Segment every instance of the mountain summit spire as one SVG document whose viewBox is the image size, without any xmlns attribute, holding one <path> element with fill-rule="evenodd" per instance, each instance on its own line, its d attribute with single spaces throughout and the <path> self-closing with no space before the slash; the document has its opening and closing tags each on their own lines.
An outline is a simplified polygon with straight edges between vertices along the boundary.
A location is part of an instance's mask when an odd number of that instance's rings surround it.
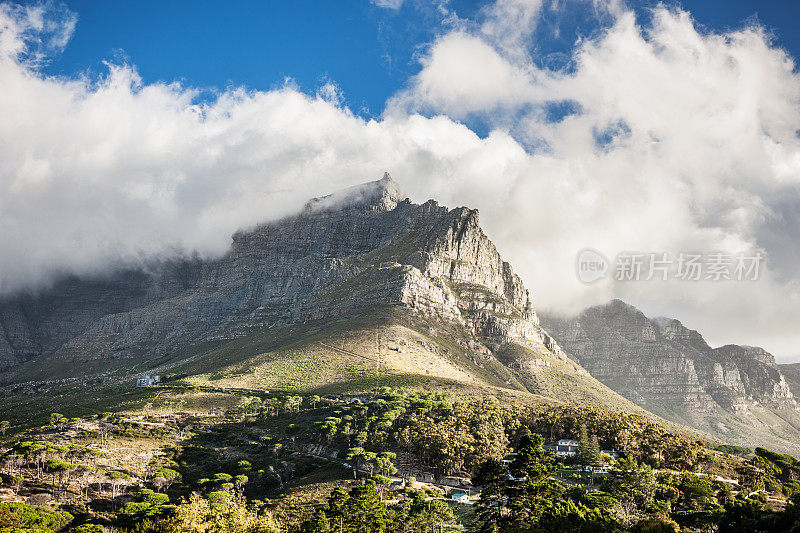
<svg viewBox="0 0 800 533">
<path fill-rule="evenodd" d="M 400 187 L 392 178 L 389 172 L 384 172 L 383 177 L 378 180 L 364 183 L 337 191 L 331 194 L 313 199 L 306 203 L 304 212 L 334 209 L 359 209 L 363 208 L 381 211 L 388 211 L 393 209 L 407 197 Z"/>
</svg>

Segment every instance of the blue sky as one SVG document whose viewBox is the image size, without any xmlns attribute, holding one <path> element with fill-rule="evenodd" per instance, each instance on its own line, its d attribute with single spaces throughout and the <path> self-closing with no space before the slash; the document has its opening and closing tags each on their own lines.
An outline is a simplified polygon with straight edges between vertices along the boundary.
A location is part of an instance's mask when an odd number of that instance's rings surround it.
<svg viewBox="0 0 800 533">
<path fill-rule="evenodd" d="M 382 113 L 386 100 L 420 70 L 418 56 L 427 44 L 447 28 L 433 2 L 407 0 L 399 9 L 382 8 L 364 0 L 267 2 L 199 2 L 192 0 L 153 1 L 124 1 L 68 0 L 64 3 L 78 15 L 78 24 L 69 46 L 52 60 L 45 72 L 71 76 L 81 72 L 104 73 L 103 61 L 134 63 L 145 82 L 177 80 L 193 87 L 224 88 L 230 85 L 266 90 L 282 84 L 288 76 L 304 91 L 312 93 L 322 84 L 331 80 L 340 87 L 347 104 L 354 112 L 372 116 Z M 734 29 L 756 20 L 773 32 L 778 45 L 787 49 L 794 57 L 800 57 L 800 2 L 792 0 L 727 0 L 723 2 L 695 0 L 664 4 L 678 5 L 691 12 L 698 24 L 712 31 Z M 577 37 L 590 35 L 599 27 L 586 5 L 562 5 L 558 18 L 545 16 L 535 49 L 542 59 L 568 53 Z M 485 2 L 453 0 L 446 5 L 462 19 L 473 19 Z M 627 3 L 646 19 L 648 10 L 659 2 L 635 1 Z M 550 30 L 558 26 L 561 31 L 557 39 Z M 557 61 L 549 66 L 561 66 Z"/>
</svg>

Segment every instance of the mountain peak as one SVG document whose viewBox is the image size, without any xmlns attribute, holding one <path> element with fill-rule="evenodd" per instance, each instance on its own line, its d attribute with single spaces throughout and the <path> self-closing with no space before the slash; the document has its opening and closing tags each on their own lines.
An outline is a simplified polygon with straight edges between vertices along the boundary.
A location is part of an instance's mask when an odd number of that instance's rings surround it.
<svg viewBox="0 0 800 533">
<path fill-rule="evenodd" d="M 649 325 L 649 320 L 640 309 L 620 299 L 613 299 L 607 302 L 590 307 L 582 311 L 582 315 L 602 317 L 606 320 L 616 322 L 622 321 L 635 322 L 641 324 L 647 323 Z"/>
<path fill-rule="evenodd" d="M 341 209 L 362 209 L 380 211 L 389 211 L 393 209 L 407 197 L 398 184 L 394 181 L 389 173 L 385 172 L 381 179 L 357 185 L 342 189 L 325 196 L 314 198 L 306 203 L 303 210 L 305 213 Z"/>
<path fill-rule="evenodd" d="M 308 201 L 304 213 L 235 233 L 230 251 L 221 257 L 185 266 L 167 266 L 129 282 L 127 278 L 120 280 L 114 307 L 97 302 L 106 292 L 96 292 L 89 279 L 81 287 L 83 300 L 75 304 L 86 319 L 50 345 L 40 349 L 35 327 L 29 328 L 36 351 L 58 358 L 83 360 L 88 352 L 105 359 L 147 357 L 186 345 L 238 338 L 267 327 L 292 325 L 360 314 L 383 307 L 398 308 L 442 320 L 443 325 L 499 345 L 512 339 L 530 342 L 552 354 L 558 347 L 541 330 L 526 287 L 479 226 L 477 211 L 462 207 L 451 210 L 432 201 L 419 206 L 408 200 L 388 173 L 379 179 Z M 0 367 L 4 357 L 16 366 L 24 347 L 6 333 L 22 331 L 28 319 L 21 310 L 6 313 L 8 304 L 0 298 Z M 49 294 L 29 305 L 49 309 Z M 154 339 L 147 346 L 139 339 Z"/>
<path fill-rule="evenodd" d="M 677 319 L 665 317 L 657 317 L 650 320 L 658 327 L 660 334 L 670 340 L 678 342 L 701 352 L 707 352 L 712 350 L 699 332 L 688 328 Z"/>
</svg>

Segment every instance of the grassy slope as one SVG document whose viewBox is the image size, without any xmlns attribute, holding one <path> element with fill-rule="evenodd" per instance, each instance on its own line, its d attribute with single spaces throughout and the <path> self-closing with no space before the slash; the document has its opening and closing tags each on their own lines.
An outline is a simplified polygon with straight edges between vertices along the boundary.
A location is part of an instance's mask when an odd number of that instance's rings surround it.
<svg viewBox="0 0 800 533">
<path fill-rule="evenodd" d="M 368 315 L 341 320 L 318 327 L 298 329 L 277 343 L 271 330 L 263 330 L 224 345 L 173 369 L 177 373 L 190 375 L 184 380 L 187 384 L 233 388 L 262 389 L 324 394 L 366 391 L 381 385 L 412 388 L 445 390 L 460 395 L 502 394 L 520 401 L 567 401 L 644 413 L 641 409 L 604 386 L 570 360 L 555 355 L 532 344 L 524 343 L 503 346 L 495 356 L 476 353 L 456 342 L 459 337 L 467 338 L 466 332 L 406 312 L 400 308 L 384 308 Z M 551 364 L 526 370 L 510 368 L 506 364 L 510 359 L 546 358 Z"/>
<path fill-rule="evenodd" d="M 712 435 L 726 443 L 749 447 L 760 446 L 800 456 L 800 442 L 797 437 L 800 430 L 800 413 L 786 409 L 775 409 L 758 406 L 745 413 L 740 412 L 735 414 L 719 409 L 714 412 L 689 415 L 684 410 L 675 410 L 663 405 L 648 405 L 650 412 L 678 424 L 694 428 Z"/>
<path fill-rule="evenodd" d="M 266 390 L 326 395 L 365 392 L 380 386 L 388 386 L 451 392 L 456 398 L 495 396 L 504 402 L 533 404 L 569 402 L 631 412 L 648 416 L 652 415 L 603 385 L 570 359 L 553 354 L 535 343 L 526 342 L 503 345 L 492 354 L 481 354 L 463 347 L 463 341 L 472 338 L 461 326 L 423 317 L 400 306 L 388 306 L 371 310 L 368 314 L 293 326 L 265 328 L 238 339 L 194 346 L 150 360 L 117 360 L 75 364 L 53 359 L 43 359 L 17 373 L 17 380 L 34 380 L 57 366 L 61 380 L 7 386 L 6 400 L 0 406 L 0 418 L 24 426 L 43 423 L 51 412 L 60 412 L 68 416 L 82 416 L 103 411 L 124 411 L 139 409 L 147 403 L 177 402 L 182 395 L 174 389 L 136 389 L 135 377 L 145 372 L 176 375 L 171 384 L 182 386 L 199 386 L 207 390 Z M 709 439 L 708 435 L 667 422 L 673 430 L 695 438 Z M 522 369 L 512 363 L 532 359 L 546 360 L 551 364 Z"/>
</svg>

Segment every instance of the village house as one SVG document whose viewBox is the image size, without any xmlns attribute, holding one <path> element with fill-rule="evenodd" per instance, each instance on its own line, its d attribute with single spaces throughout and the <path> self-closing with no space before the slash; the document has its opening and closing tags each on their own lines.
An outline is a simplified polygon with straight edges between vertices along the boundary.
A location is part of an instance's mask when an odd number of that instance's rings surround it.
<svg viewBox="0 0 800 533">
<path fill-rule="evenodd" d="M 156 386 L 160 381 L 160 375 L 145 375 L 137 378 L 137 387 L 147 387 Z"/>
<path fill-rule="evenodd" d="M 458 503 L 470 505 L 470 499 L 468 495 L 466 494 L 460 493 L 456 493 L 451 496 L 451 500 Z"/>
<path fill-rule="evenodd" d="M 577 454 L 580 445 L 578 441 L 567 439 L 561 439 L 554 445 L 544 445 L 543 449 L 555 451 L 558 456 L 573 456 Z"/>
</svg>

